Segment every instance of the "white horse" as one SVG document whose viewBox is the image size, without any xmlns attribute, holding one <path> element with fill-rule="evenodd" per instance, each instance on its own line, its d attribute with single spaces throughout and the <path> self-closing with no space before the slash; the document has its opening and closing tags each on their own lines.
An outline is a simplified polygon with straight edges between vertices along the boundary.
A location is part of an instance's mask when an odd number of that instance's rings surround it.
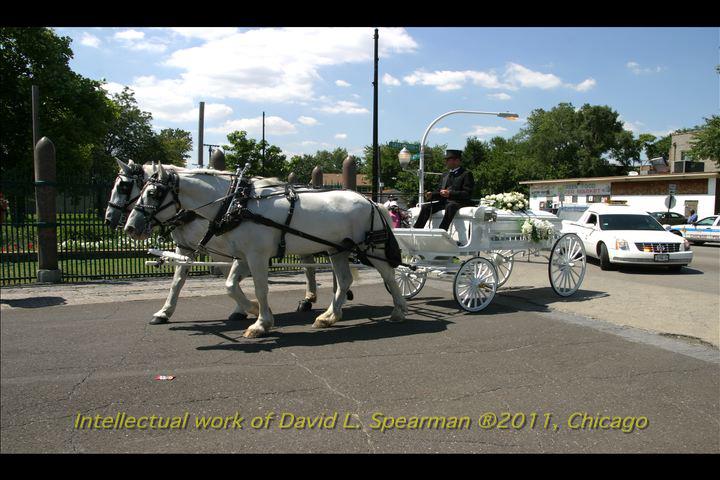
<svg viewBox="0 0 720 480">
<path fill-rule="evenodd" d="M 146 181 L 154 172 L 155 167 L 149 165 L 141 166 L 131 161 L 127 164 L 117 160 L 121 169 L 114 184 L 106 210 L 105 221 L 112 228 L 117 228 L 121 223 L 123 216 L 132 210 Z M 242 278 L 250 276 L 250 272 L 246 262 L 239 261 L 233 277 L 229 277 L 230 267 L 220 267 L 226 278 L 225 286 L 228 294 L 236 302 L 236 306 L 228 320 L 244 320 L 248 314 L 258 315 L 258 302 L 247 299 L 239 285 Z M 209 221 L 201 217 L 197 218 L 174 229 L 171 234 L 176 246 L 176 254 L 191 255 L 195 247 L 207 232 Z M 153 314 L 150 324 L 160 324 L 167 323 L 177 307 L 178 298 L 188 276 L 190 267 L 186 266 L 176 266 L 170 290 L 164 305 L 159 311 Z M 228 248 L 222 237 L 213 237 L 208 243 L 209 253 L 214 261 L 232 262 L 232 257 L 220 253 L 226 253 Z M 317 300 L 317 287 L 314 268 L 305 268 L 306 284 L 306 291 L 302 306 L 309 306 Z M 310 256 L 301 258 L 302 263 L 314 263 L 314 258 Z M 171 167 L 180 172 L 188 170 L 180 167 Z"/>
<path fill-rule="evenodd" d="M 133 239 L 147 239 L 155 223 L 167 221 L 179 208 L 193 211 L 207 219 L 214 219 L 220 207 L 219 202 L 209 203 L 227 194 L 230 180 L 226 177 L 190 170 L 173 175 L 159 164 L 156 180 L 146 184 L 137 205 L 126 221 L 125 232 Z M 376 207 L 359 193 L 345 190 L 320 192 L 309 192 L 298 195 L 291 226 L 299 231 L 336 244 L 342 244 L 347 239 L 362 246 L 369 230 L 382 230 L 385 223 L 391 222 L 387 209 Z M 275 322 L 268 304 L 268 262 L 277 250 L 282 230 L 244 219 L 237 227 L 221 235 L 228 246 L 228 252 L 246 259 L 254 281 L 256 297 L 259 304 L 258 320 L 242 334 L 249 338 L 266 335 Z M 337 289 L 332 302 L 326 311 L 317 317 L 313 325 L 318 328 L 329 327 L 342 318 L 342 308 L 352 277 L 348 261 L 350 253 L 347 249 L 336 249 L 322 243 L 288 233 L 286 239 L 288 253 L 302 255 L 328 251 L 337 281 Z M 276 179 L 255 180 L 247 206 L 249 211 L 281 224 L 285 223 L 289 209 L 289 202 L 284 195 L 265 196 L 279 191 L 271 186 L 281 183 Z M 394 307 L 389 321 L 404 321 L 407 307 L 394 278 L 394 269 L 385 259 L 384 244 L 369 251 L 369 261 L 378 270 L 392 295 Z M 240 267 L 238 262 L 233 263 L 230 276 Z"/>
</svg>

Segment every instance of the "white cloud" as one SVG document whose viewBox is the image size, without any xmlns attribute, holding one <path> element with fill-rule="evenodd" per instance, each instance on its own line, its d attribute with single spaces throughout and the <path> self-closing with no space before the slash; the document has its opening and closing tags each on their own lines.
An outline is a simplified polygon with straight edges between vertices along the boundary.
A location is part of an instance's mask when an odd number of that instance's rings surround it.
<svg viewBox="0 0 720 480">
<path fill-rule="evenodd" d="M 238 32 L 238 29 L 233 27 L 214 27 L 210 28 L 204 27 L 175 27 L 170 29 L 171 31 L 186 38 L 191 38 L 200 39 L 208 41 L 230 36 Z"/>
<path fill-rule="evenodd" d="M 204 106 L 204 116 L 205 122 L 216 120 L 226 117 L 232 114 L 233 110 L 230 106 L 223 104 L 209 103 Z M 157 116 L 158 119 L 174 122 L 187 122 L 197 120 L 199 119 L 199 106 L 175 115 L 166 115 L 164 111 Z"/>
<path fill-rule="evenodd" d="M 626 66 L 633 74 L 638 75 L 646 74 L 659 73 L 665 69 L 665 67 L 658 66 L 652 67 L 643 67 L 638 63 L 634 61 L 630 61 L 626 63 Z"/>
<path fill-rule="evenodd" d="M 372 30 L 367 28 L 261 28 L 237 32 L 209 40 L 199 46 L 177 50 L 165 61 L 165 65 L 182 70 L 179 77 L 175 79 L 181 83 L 181 87 L 193 97 L 233 98 L 256 102 L 272 102 L 305 101 L 314 99 L 314 85 L 320 78 L 319 70 L 324 67 L 352 63 L 370 63 L 372 59 Z M 415 51 L 417 45 L 404 28 L 382 28 L 380 34 L 382 39 L 380 53 L 385 56 Z"/>
<path fill-rule="evenodd" d="M 334 135 L 334 138 L 343 140 L 348 138 L 346 133 L 338 133 Z"/>
<path fill-rule="evenodd" d="M 308 126 L 312 126 L 317 125 L 319 124 L 318 120 L 312 117 L 305 116 L 301 116 L 299 117 L 298 118 L 298 122 L 304 125 Z"/>
<path fill-rule="evenodd" d="M 168 47 L 165 40 L 155 37 L 149 39 L 145 39 L 145 32 L 130 29 L 115 33 L 114 38 L 122 43 L 123 46 L 132 50 L 141 51 L 145 51 L 153 53 L 163 53 Z"/>
<path fill-rule="evenodd" d="M 160 52 L 167 48 L 172 36 L 199 39 L 203 42 L 198 45 L 173 51 L 161 65 L 178 70 L 176 75 L 161 77 L 151 75 L 137 78 L 129 85 L 135 93 L 141 108 L 150 112 L 157 118 L 167 118 L 192 110 L 200 100 L 228 103 L 227 98 L 257 103 L 285 102 L 320 107 L 327 113 L 368 113 L 367 109 L 351 102 L 327 102 L 317 98 L 314 86 L 323 79 L 320 74 L 323 68 L 345 64 L 372 63 L 373 44 L 371 28 L 286 28 L 220 29 L 209 28 L 205 29 L 157 29 L 157 31 L 172 32 L 167 38 L 148 38 L 143 31 L 127 30 L 114 34 L 124 47 Z M 380 56 L 389 56 L 416 51 L 417 45 L 404 28 L 381 28 Z"/>
<path fill-rule="evenodd" d="M 592 78 L 589 78 L 585 80 L 576 85 L 569 84 L 565 85 L 577 91 L 583 92 L 591 89 L 596 85 L 596 81 Z"/>
<path fill-rule="evenodd" d="M 351 85 L 350 83 L 340 79 L 335 81 L 335 85 L 339 86 L 340 87 L 350 87 Z"/>
<path fill-rule="evenodd" d="M 511 84 L 521 87 L 534 87 L 542 89 L 551 89 L 562 85 L 561 79 L 553 74 L 547 74 L 531 70 L 519 64 L 509 63 L 503 76 Z"/>
<path fill-rule="evenodd" d="M 205 129 L 210 132 L 217 133 L 226 134 L 236 130 L 243 130 L 250 134 L 258 134 L 262 132 L 262 116 L 252 118 L 246 118 L 226 121 L 222 126 L 210 128 Z M 276 116 L 270 116 L 265 118 L 265 128 L 266 134 L 279 135 L 284 135 L 297 133 L 295 125 L 280 117 Z"/>
<path fill-rule="evenodd" d="M 505 93 L 496 93 L 494 94 L 488 94 L 487 96 L 490 98 L 503 101 L 509 100 L 512 98 L 509 94 Z"/>
<path fill-rule="evenodd" d="M 387 73 L 385 73 L 382 78 L 382 83 L 386 85 L 393 86 L 400 86 L 401 84 L 400 80 Z"/>
<path fill-rule="evenodd" d="M 504 127 L 500 126 L 486 126 L 474 125 L 472 131 L 466 133 L 465 135 L 468 136 L 484 137 L 497 135 L 508 130 Z"/>
<path fill-rule="evenodd" d="M 432 86 L 441 92 L 462 89 L 467 83 L 471 83 L 482 88 L 516 90 L 520 88 L 528 88 L 553 89 L 562 86 L 580 91 L 586 91 L 595 85 L 595 79 L 587 79 L 579 84 L 564 83 L 558 76 L 550 73 L 544 73 L 532 70 L 522 65 L 509 62 L 501 76 L 492 70 L 486 71 L 465 70 L 461 71 L 447 70 L 438 70 L 431 72 L 416 69 L 412 74 L 402 77 L 406 84 Z M 511 98 L 506 94 L 498 94 L 495 98 L 504 100 Z"/>
<path fill-rule="evenodd" d="M 122 92 L 125 86 L 119 83 L 115 82 L 108 82 L 103 85 L 103 88 L 107 91 L 109 96 L 110 95 L 117 94 Z"/>
<path fill-rule="evenodd" d="M 433 132 L 442 134 L 447 133 L 451 131 L 451 129 L 447 127 L 440 127 L 434 129 Z"/>
<path fill-rule="evenodd" d="M 98 37 L 87 32 L 83 32 L 80 42 L 82 45 L 94 48 L 99 48 L 101 41 Z"/>
<path fill-rule="evenodd" d="M 350 101 L 336 101 L 338 102 L 329 103 L 321 107 L 317 108 L 317 110 L 325 113 L 334 114 L 362 114 L 369 113 L 368 109 L 359 105 L 358 103 Z"/>
<path fill-rule="evenodd" d="M 120 40 L 132 41 L 144 39 L 145 33 L 143 32 L 131 29 L 132 30 L 126 30 L 119 32 L 115 33 L 114 38 Z"/>
</svg>

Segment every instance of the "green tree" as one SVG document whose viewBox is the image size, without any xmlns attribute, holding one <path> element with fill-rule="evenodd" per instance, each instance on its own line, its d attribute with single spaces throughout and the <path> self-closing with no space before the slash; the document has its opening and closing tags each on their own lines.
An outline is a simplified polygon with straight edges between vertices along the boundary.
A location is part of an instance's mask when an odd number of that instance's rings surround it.
<svg viewBox="0 0 720 480">
<path fill-rule="evenodd" d="M 113 120 L 107 133 L 104 144 L 106 154 L 126 162 L 132 159 L 137 163 L 144 163 L 150 161 L 165 161 L 160 140 L 152 128 L 152 115 L 148 112 L 141 111 L 131 89 L 126 86 L 122 92 L 112 95 L 110 104 L 113 109 Z"/>
<path fill-rule="evenodd" d="M 718 168 L 720 168 L 720 116 L 714 115 L 709 118 L 705 118 L 706 122 L 695 135 L 691 143 L 690 155 L 698 159 L 704 159 L 713 160 Z"/>
<path fill-rule="evenodd" d="M 73 55 L 70 37 L 58 37 L 51 28 L 21 28 L 1 27 L 0 32 L 0 131 L 0 156 L 0 174 L 5 179 L 29 182 L 33 177 L 31 86 L 38 85 L 40 92 L 40 135 L 50 137 L 56 148 L 58 177 L 76 175 L 81 172 L 95 172 L 94 152 L 102 149 L 103 140 L 109 124 L 112 120 L 112 110 L 101 87 L 101 82 L 85 78 L 70 69 L 69 62 Z"/>
<path fill-rule="evenodd" d="M 262 153 L 263 142 L 248 137 L 246 131 L 232 131 L 227 137 L 229 144 L 222 146 L 226 156 L 226 169 L 234 170 L 240 165 L 244 165 L 250 163 L 249 175 L 263 175 L 263 151 Z M 275 176 L 285 180 L 289 171 L 286 157 L 280 148 L 265 142 L 265 176 Z"/>
<path fill-rule="evenodd" d="M 606 175 L 617 171 L 610 163 L 611 159 L 625 169 L 631 162 L 631 158 L 636 155 L 638 146 L 634 141 L 631 132 L 627 132 L 618 118 L 619 114 L 607 106 L 595 106 L 587 104 L 576 110 L 570 103 L 562 103 L 548 111 L 541 109 L 534 110 L 528 117 L 527 127 L 522 130 L 518 138 L 527 144 L 526 152 L 541 166 L 546 178 L 565 178 Z"/>
<path fill-rule="evenodd" d="M 668 159 L 671 146 L 671 135 L 667 135 L 655 140 L 655 141 L 647 146 L 645 151 L 648 158 L 649 159 L 661 157 Z"/>
<path fill-rule="evenodd" d="M 162 163 L 167 163 L 183 167 L 185 167 L 187 161 L 190 157 L 189 153 L 192 149 L 192 138 L 190 132 L 180 129 L 168 129 L 161 130 L 157 137 L 163 155 Z"/>
</svg>

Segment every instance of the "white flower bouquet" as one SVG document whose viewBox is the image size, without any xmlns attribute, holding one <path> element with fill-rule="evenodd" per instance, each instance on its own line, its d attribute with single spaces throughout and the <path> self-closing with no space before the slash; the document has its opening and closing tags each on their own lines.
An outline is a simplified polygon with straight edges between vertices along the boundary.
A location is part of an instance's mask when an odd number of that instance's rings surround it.
<svg viewBox="0 0 720 480">
<path fill-rule="evenodd" d="M 522 234 L 530 236 L 533 242 L 538 242 L 550 238 L 554 233 L 554 226 L 549 221 L 532 218 L 527 218 L 521 228 Z"/>
<path fill-rule="evenodd" d="M 511 192 L 507 193 L 503 193 L 490 195 L 486 195 L 481 201 L 482 205 L 488 206 L 503 210 L 516 211 L 524 210 L 529 207 L 529 203 L 524 194 L 517 192 Z"/>
</svg>

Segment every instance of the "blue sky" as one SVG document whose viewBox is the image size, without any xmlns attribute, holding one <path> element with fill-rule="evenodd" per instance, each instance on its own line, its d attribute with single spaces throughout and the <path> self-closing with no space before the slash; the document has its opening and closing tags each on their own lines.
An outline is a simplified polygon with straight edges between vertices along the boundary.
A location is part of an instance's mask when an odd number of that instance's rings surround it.
<svg viewBox="0 0 720 480">
<path fill-rule="evenodd" d="M 703 124 L 703 118 L 720 112 L 720 77 L 714 68 L 719 64 L 720 28 L 535 28 L 380 28 L 379 141 L 383 142 L 399 138 L 418 141 L 430 120 L 447 111 L 457 109 L 518 112 L 522 120 L 513 122 L 490 116 L 458 115 L 441 121 L 430 134 L 428 144 L 447 143 L 450 148 L 461 148 L 470 134 L 486 140 L 496 135 L 510 137 L 523 127 L 523 119 L 535 108 L 549 109 L 561 102 L 609 105 L 619 113 L 628 130 L 661 136 L 675 129 Z M 143 109 L 152 112 L 154 128 L 182 128 L 197 136 L 197 104 L 206 101 L 205 143 L 222 144 L 231 130 L 243 129 L 259 140 L 261 114 L 266 111 L 266 139 L 289 155 L 343 147 L 355 155 L 372 142 L 372 28 L 266 28 L 56 28 L 57 33 L 73 38 L 73 70 L 93 79 L 105 78 L 111 92 L 130 85 Z M 193 151 L 190 163 L 198 157 Z"/>
</svg>

